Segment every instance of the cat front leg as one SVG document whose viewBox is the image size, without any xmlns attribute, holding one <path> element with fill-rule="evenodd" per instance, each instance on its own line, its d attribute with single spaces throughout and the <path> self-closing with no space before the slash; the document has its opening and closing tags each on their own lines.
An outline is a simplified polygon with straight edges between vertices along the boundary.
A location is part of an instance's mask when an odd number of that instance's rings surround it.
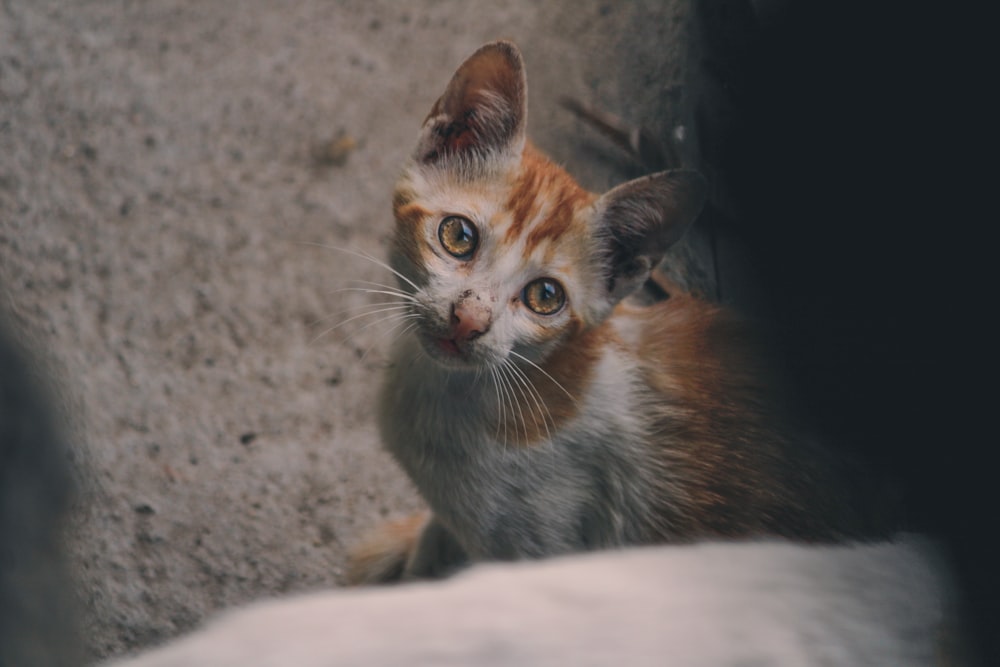
<svg viewBox="0 0 1000 667">
<path fill-rule="evenodd" d="M 405 518 L 386 522 L 367 533 L 350 551 L 346 577 L 348 585 L 358 585 L 388 583 L 401 580 L 407 564 L 417 547 L 422 532 L 430 521 L 430 513 L 425 511 L 416 513 Z"/>
<path fill-rule="evenodd" d="M 390 583 L 408 580 L 444 577 L 468 561 L 464 550 L 447 529 L 427 511 L 416 513 L 403 519 L 386 522 L 367 535 L 350 553 L 346 578 L 349 585 L 365 585 Z"/>
<path fill-rule="evenodd" d="M 420 535 L 416 548 L 412 551 L 403 573 L 403 580 L 417 579 L 443 578 L 466 564 L 469 559 L 465 550 L 446 527 L 435 517 L 431 516 Z"/>
</svg>

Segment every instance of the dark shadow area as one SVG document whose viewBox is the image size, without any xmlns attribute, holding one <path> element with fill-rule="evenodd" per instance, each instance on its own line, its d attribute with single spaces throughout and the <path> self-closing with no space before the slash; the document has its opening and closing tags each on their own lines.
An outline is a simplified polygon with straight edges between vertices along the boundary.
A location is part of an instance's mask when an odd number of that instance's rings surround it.
<svg viewBox="0 0 1000 667">
<path fill-rule="evenodd" d="M 949 19 L 922 15 L 913 7 L 901 13 L 873 2 L 857 12 L 838 3 L 759 2 L 696 2 L 704 58 L 698 65 L 715 94 L 698 110 L 700 150 L 739 214 L 730 231 L 742 242 L 761 281 L 760 291 L 781 328 L 781 343 L 802 410 L 817 428 L 873 461 L 882 472 L 901 481 L 905 491 L 907 527 L 942 536 L 951 549 L 980 640 L 995 634 L 997 579 L 988 527 L 995 524 L 985 441 L 974 425 L 975 368 L 981 363 L 969 301 L 975 285 L 961 278 L 968 243 L 976 244 L 974 220 L 961 219 L 947 181 L 952 166 L 933 130 L 949 116 L 939 112 L 950 102 L 938 84 L 948 78 L 946 39 L 933 24 Z M 995 640 L 982 642 L 987 664 L 1000 664 Z"/>
<path fill-rule="evenodd" d="M 57 432 L 47 398 L 37 385 L 37 371 L 8 336 L 4 314 L 0 312 L 0 666 L 33 665 L 48 667 L 68 667 L 82 664 L 82 652 L 77 632 L 75 595 L 64 554 L 63 529 L 72 494 L 72 483 L 66 449 Z"/>
</svg>

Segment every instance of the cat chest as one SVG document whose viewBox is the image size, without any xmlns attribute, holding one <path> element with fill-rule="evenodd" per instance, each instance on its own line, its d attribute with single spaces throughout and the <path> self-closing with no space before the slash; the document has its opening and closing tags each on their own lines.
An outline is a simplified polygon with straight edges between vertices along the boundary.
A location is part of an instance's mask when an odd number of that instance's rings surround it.
<svg viewBox="0 0 1000 667">
<path fill-rule="evenodd" d="M 414 449 L 397 456 L 439 519 L 449 528 L 474 558 L 502 559 L 536 557 L 577 550 L 581 547 L 580 526 L 587 507 L 599 502 L 591 484 L 592 478 L 566 450 L 553 442 L 530 449 L 510 450 L 494 439 L 485 438 L 477 443 L 465 443 L 465 447 L 434 447 L 433 452 Z"/>
<path fill-rule="evenodd" d="M 382 427 L 385 444 L 408 473 L 432 508 L 475 556 L 495 558 L 538 556 L 577 550 L 588 545 L 621 543 L 625 529 L 620 518 L 632 512 L 626 505 L 641 503 L 641 493 L 628 493 L 642 476 L 627 454 L 629 441 L 639 438 L 612 415 L 600 412 L 611 404 L 606 400 L 590 407 L 550 437 L 528 447 L 511 444 L 490 417 L 490 397 L 468 392 L 458 396 L 446 391 L 400 391 L 400 384 L 388 385 L 384 395 Z"/>
</svg>

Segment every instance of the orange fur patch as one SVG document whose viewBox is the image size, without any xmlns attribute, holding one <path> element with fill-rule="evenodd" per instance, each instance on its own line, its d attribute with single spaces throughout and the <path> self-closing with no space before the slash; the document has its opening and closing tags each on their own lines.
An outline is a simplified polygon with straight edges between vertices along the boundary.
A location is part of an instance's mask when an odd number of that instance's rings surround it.
<svg viewBox="0 0 1000 667">
<path fill-rule="evenodd" d="M 411 198 L 397 191 L 394 197 L 394 215 L 396 222 L 396 232 L 394 240 L 397 250 L 405 255 L 413 264 L 419 264 L 422 260 L 422 244 L 420 232 L 421 224 L 426 217 L 431 216 L 431 212 L 415 203 L 411 203 Z"/>
<path fill-rule="evenodd" d="M 425 511 L 415 513 L 405 518 L 387 522 L 380 525 L 366 536 L 350 553 L 346 577 L 348 584 L 354 585 L 391 582 L 400 579 L 410 556 L 415 550 L 421 534 L 429 519 L 429 513 Z"/>
<path fill-rule="evenodd" d="M 534 222 L 526 240 L 526 249 L 529 253 L 545 240 L 559 238 L 570 230 L 576 217 L 577 212 L 591 203 L 596 197 L 579 186 L 574 179 L 560 167 L 552 162 L 529 143 L 525 147 L 522 157 L 520 173 L 513 186 L 505 206 L 512 214 L 512 224 L 504 238 L 508 244 L 527 231 L 528 225 Z M 554 203 L 542 220 L 535 221 L 543 205 L 548 202 Z"/>
<path fill-rule="evenodd" d="M 512 188 L 508 199 L 505 205 L 505 209 L 510 211 L 512 218 L 512 223 L 504 239 L 506 243 L 511 243 L 522 234 L 526 225 L 537 213 L 540 203 L 538 197 L 540 187 L 541 175 L 539 171 L 526 163 L 530 151 L 526 148 L 520 173 Z"/>
<path fill-rule="evenodd" d="M 408 187 L 401 185 L 400 184 L 393 193 L 392 204 L 394 212 L 411 202 L 417 195 Z"/>
<path fill-rule="evenodd" d="M 660 523 L 650 537 L 652 541 L 711 535 L 730 537 L 759 533 L 791 535 L 801 539 L 831 539 L 838 535 L 831 526 L 851 526 L 849 521 L 835 514 L 841 503 L 827 493 L 833 469 L 803 453 L 807 443 L 788 439 L 790 416 L 778 406 L 783 404 L 760 337 L 746 324 L 715 306 L 683 293 L 673 292 L 670 299 L 641 311 L 643 333 L 639 353 L 644 365 L 643 376 L 662 407 L 654 419 L 654 441 L 650 443 L 667 479 L 681 480 L 683 495 L 666 486 L 658 498 Z"/>
<path fill-rule="evenodd" d="M 431 215 L 431 212 L 415 203 L 406 203 L 394 209 L 394 214 L 398 223 L 405 226 L 418 226 L 423 219 Z"/>
<path fill-rule="evenodd" d="M 554 353 L 536 368 L 526 364 L 521 367 L 530 386 L 534 387 L 540 397 L 537 402 L 527 390 L 521 395 L 521 388 L 515 381 L 515 395 L 523 400 L 518 401 L 520 412 L 515 408 L 513 415 L 507 414 L 507 436 L 520 446 L 530 446 L 553 434 L 578 413 L 582 399 L 588 390 L 603 349 L 615 339 L 610 326 L 604 325 L 591 329 L 583 329 L 578 320 L 571 327 L 573 331 Z"/>
</svg>

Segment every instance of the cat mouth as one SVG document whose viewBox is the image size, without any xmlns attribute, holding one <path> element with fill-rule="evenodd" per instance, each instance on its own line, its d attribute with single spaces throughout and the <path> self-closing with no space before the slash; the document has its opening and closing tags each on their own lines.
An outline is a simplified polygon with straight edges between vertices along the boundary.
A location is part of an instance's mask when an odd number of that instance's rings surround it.
<svg viewBox="0 0 1000 667">
<path fill-rule="evenodd" d="M 440 351 L 442 351 L 446 356 L 455 357 L 460 357 L 464 356 L 463 352 L 456 341 L 452 339 L 442 338 L 435 338 L 434 343 Z"/>
<path fill-rule="evenodd" d="M 464 344 L 452 338 L 424 334 L 420 336 L 424 348 L 432 359 L 445 366 L 454 368 L 476 366 L 476 356 L 468 343 Z"/>
</svg>

